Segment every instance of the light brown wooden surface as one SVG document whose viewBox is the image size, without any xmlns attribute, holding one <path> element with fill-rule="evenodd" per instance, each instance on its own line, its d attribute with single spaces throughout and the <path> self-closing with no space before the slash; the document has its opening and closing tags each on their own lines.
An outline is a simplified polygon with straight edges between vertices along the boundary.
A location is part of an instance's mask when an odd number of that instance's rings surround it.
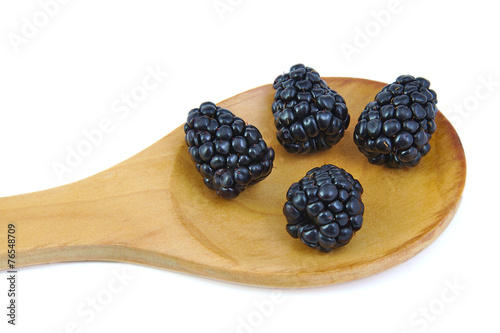
<svg viewBox="0 0 500 333">
<path fill-rule="evenodd" d="M 207 277 L 245 284 L 282 287 L 309 287 L 333 284 L 366 277 L 394 266 L 414 256 L 438 237 L 450 222 L 458 206 L 465 182 L 466 168 L 464 152 L 455 130 L 440 112 L 437 116 L 437 131 L 431 139 L 432 149 L 416 168 L 405 170 L 397 170 L 371 165 L 355 146 L 352 139 L 352 132 L 360 112 L 385 84 L 379 82 L 348 78 L 326 78 L 327 83 L 345 98 L 351 117 L 351 123 L 345 137 L 330 150 L 307 156 L 288 154 L 276 141 L 271 108 L 274 92 L 270 85 L 256 88 L 219 103 L 261 130 L 265 141 L 276 150 L 274 170 L 267 179 L 249 188 L 236 199 L 224 200 L 206 187 L 188 155 L 182 126 L 142 152 L 116 166 L 84 180 L 49 190 L 0 199 L 0 269 L 7 269 L 7 224 L 16 224 L 17 253 L 16 266 L 21 266 L 68 261 L 97 260 L 124 261 L 160 267 Z M 298 180 L 310 169 L 327 163 L 334 164 L 345 169 L 361 182 L 364 188 L 363 201 L 365 205 L 364 225 L 347 246 L 325 254 L 309 248 L 287 234 L 282 210 L 288 185 Z"/>
</svg>

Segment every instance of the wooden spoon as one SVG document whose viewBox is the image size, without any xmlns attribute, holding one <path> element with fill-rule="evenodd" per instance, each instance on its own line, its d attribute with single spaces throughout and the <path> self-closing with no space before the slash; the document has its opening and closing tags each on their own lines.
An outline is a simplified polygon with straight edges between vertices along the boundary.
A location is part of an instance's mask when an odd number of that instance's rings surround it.
<svg viewBox="0 0 500 333">
<path fill-rule="evenodd" d="M 247 189 L 236 199 L 224 200 L 206 187 L 189 157 L 181 126 L 153 145 L 129 159 L 92 177 L 67 185 L 43 191 L 0 199 L 0 269 L 7 269 L 7 224 L 14 224 L 16 229 L 16 267 L 57 262 L 94 260 L 130 262 L 154 266 L 216 279 L 252 285 L 280 287 L 312 287 L 338 283 L 369 276 L 401 263 L 417 254 L 439 236 L 450 222 L 458 206 L 465 183 L 466 167 L 464 152 L 459 137 L 447 119 L 439 112 L 436 118 L 437 130 L 431 140 L 432 149 L 416 168 L 400 170 L 371 165 L 353 143 L 352 132 L 359 114 L 385 84 L 369 80 L 349 78 L 326 78 L 327 83 L 344 97 L 353 121 L 341 142 L 330 150 L 310 155 L 295 155 L 287 153 L 276 140 L 271 107 L 274 91 L 270 84 L 256 88 L 218 103 L 259 128 L 267 143 L 276 150 L 275 168 L 267 179 Z M 365 190 L 363 197 L 365 206 L 364 225 L 348 245 L 328 253 L 313 250 L 287 234 L 282 209 L 288 187 L 303 176 L 309 169 L 328 163 L 334 164 L 345 169 L 361 182 Z"/>
</svg>

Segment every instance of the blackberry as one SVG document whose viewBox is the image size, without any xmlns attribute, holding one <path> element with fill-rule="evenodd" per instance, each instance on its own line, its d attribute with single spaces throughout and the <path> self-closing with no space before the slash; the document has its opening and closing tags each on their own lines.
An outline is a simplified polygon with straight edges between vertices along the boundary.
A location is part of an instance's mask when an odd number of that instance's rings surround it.
<svg viewBox="0 0 500 333">
<path fill-rule="evenodd" d="M 188 114 L 187 121 L 184 126 L 185 140 L 189 148 L 190 157 L 196 164 L 196 168 L 203 177 L 205 185 L 222 197 L 227 199 L 237 197 L 248 185 L 252 185 L 262 180 L 270 174 L 272 170 L 274 157 L 274 150 L 266 145 L 258 129 L 254 126 L 246 124 L 241 118 L 237 117 L 230 111 L 220 107 L 211 102 L 206 102 L 201 104 L 199 108 L 192 109 Z"/>
<path fill-rule="evenodd" d="M 311 153 L 328 149 L 339 142 L 343 136 L 349 124 L 350 118 L 347 107 L 344 100 L 338 93 L 331 89 L 315 70 L 298 63 L 290 68 L 290 72 L 278 76 L 272 86 L 276 90 L 272 107 L 278 142 L 290 153 Z"/>
<path fill-rule="evenodd" d="M 287 221 L 286 230 L 294 238 L 300 238 L 302 242 L 309 246 L 328 253 L 334 248 L 340 247 L 349 243 L 355 232 L 361 228 L 363 221 L 364 206 L 361 199 L 363 189 L 360 183 L 344 170 L 333 165 L 324 165 L 312 169 L 297 183 L 291 185 L 286 195 L 287 201 L 284 206 L 283 211 Z"/>
<path fill-rule="evenodd" d="M 429 81 L 421 77 L 417 78 L 410 75 L 403 75 L 398 77 L 394 83 L 387 85 L 375 96 L 375 100 L 367 104 L 364 110 L 360 115 L 354 131 L 354 141 L 358 148 L 368 159 L 370 163 L 377 165 L 385 165 L 395 168 L 413 167 L 419 164 L 421 157 L 425 156 L 431 149 L 429 141 L 436 130 L 435 118 L 437 111 L 437 95 L 430 87 Z"/>
</svg>

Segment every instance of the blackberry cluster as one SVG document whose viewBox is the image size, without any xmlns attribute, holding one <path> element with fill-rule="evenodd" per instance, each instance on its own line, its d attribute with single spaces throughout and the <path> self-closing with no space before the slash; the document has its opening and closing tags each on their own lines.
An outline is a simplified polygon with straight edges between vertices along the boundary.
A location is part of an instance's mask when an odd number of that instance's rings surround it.
<svg viewBox="0 0 500 333">
<path fill-rule="evenodd" d="M 349 125 L 350 117 L 344 99 L 327 85 L 325 81 L 321 79 L 319 73 L 313 69 L 300 64 L 290 67 L 290 72 L 278 76 L 272 86 L 276 90 L 272 107 L 272 111 L 274 115 L 274 122 L 277 129 L 277 138 L 280 144 L 290 153 L 310 153 L 328 149 L 340 141 Z"/>
<path fill-rule="evenodd" d="M 429 81 L 423 78 L 416 78 L 410 75 L 401 75 L 395 82 L 384 87 L 376 96 L 374 101 L 369 103 L 361 114 L 354 131 L 354 141 L 358 148 L 368 159 L 371 164 L 384 165 L 395 168 L 414 167 L 420 162 L 422 156 L 426 155 L 431 149 L 429 141 L 436 130 L 435 118 L 437 111 L 437 95 L 430 87 Z"/>
<path fill-rule="evenodd" d="M 333 165 L 324 165 L 312 169 L 297 183 L 292 184 L 287 193 L 287 201 L 284 206 L 283 211 L 287 221 L 286 231 L 294 238 L 300 238 L 302 242 L 309 246 L 328 253 L 334 248 L 340 247 L 349 243 L 355 232 L 361 228 L 363 221 L 364 206 L 361 199 L 363 189 L 360 183 L 344 170 Z"/>
<path fill-rule="evenodd" d="M 199 108 L 192 109 L 188 114 L 187 121 L 184 126 L 185 140 L 189 148 L 190 157 L 196 164 L 196 168 L 203 177 L 205 185 L 224 198 L 235 198 L 248 186 L 261 181 L 271 173 L 273 165 L 274 153 L 273 149 L 267 146 L 258 129 L 251 125 L 247 125 L 241 118 L 237 117 L 230 111 L 220 107 L 211 102 L 206 102 L 201 104 Z"/>
</svg>

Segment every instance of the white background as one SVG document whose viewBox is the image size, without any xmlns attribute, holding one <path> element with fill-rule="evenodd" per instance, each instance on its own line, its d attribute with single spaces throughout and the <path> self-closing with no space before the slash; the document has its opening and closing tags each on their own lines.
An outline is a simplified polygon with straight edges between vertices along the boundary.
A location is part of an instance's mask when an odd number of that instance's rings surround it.
<svg viewBox="0 0 500 333">
<path fill-rule="evenodd" d="M 350 76 L 392 82 L 400 73 L 427 77 L 438 94 L 440 110 L 453 120 L 467 155 L 468 177 L 461 207 L 448 228 L 432 245 L 406 263 L 369 278 L 334 286 L 301 290 L 277 290 L 243 286 L 147 267 L 117 263 L 65 263 L 19 269 L 18 325 L 14 328 L 6 324 L 6 273 L 0 272 L 0 331 L 5 332 L 276 332 L 441 332 L 445 330 L 498 332 L 499 297 L 498 248 L 499 219 L 494 212 L 498 184 L 497 168 L 500 83 L 498 35 L 500 25 L 494 1 L 432 1 L 428 0 L 324 1 L 207 0 L 191 1 L 74 1 L 54 6 L 55 1 L 1 1 L 0 10 L 0 197 L 46 189 L 76 181 L 108 168 L 146 148 L 183 123 L 188 111 L 206 100 L 219 101 L 249 89 L 272 82 L 276 76 L 299 61 L 315 68 L 323 76 Z M 111 118 L 115 127 L 72 171 L 58 177 L 52 167 L 54 162 L 64 163 L 68 147 L 74 148 L 85 138 L 82 132 L 97 128 L 102 119 Z M 168 72 L 162 83 L 126 115 L 112 112 L 114 103 L 141 83 L 150 68 Z M 109 301 L 93 313 L 87 302 L 92 298 L 104 296 L 116 272 L 131 277 Z M 43 3 L 51 3 L 52 17 L 43 14 Z M 341 49 L 348 44 L 357 52 L 347 56 Z M 227 11 L 219 12 L 213 6 L 219 2 Z M 36 22 L 35 31 L 25 26 Z"/>
</svg>

